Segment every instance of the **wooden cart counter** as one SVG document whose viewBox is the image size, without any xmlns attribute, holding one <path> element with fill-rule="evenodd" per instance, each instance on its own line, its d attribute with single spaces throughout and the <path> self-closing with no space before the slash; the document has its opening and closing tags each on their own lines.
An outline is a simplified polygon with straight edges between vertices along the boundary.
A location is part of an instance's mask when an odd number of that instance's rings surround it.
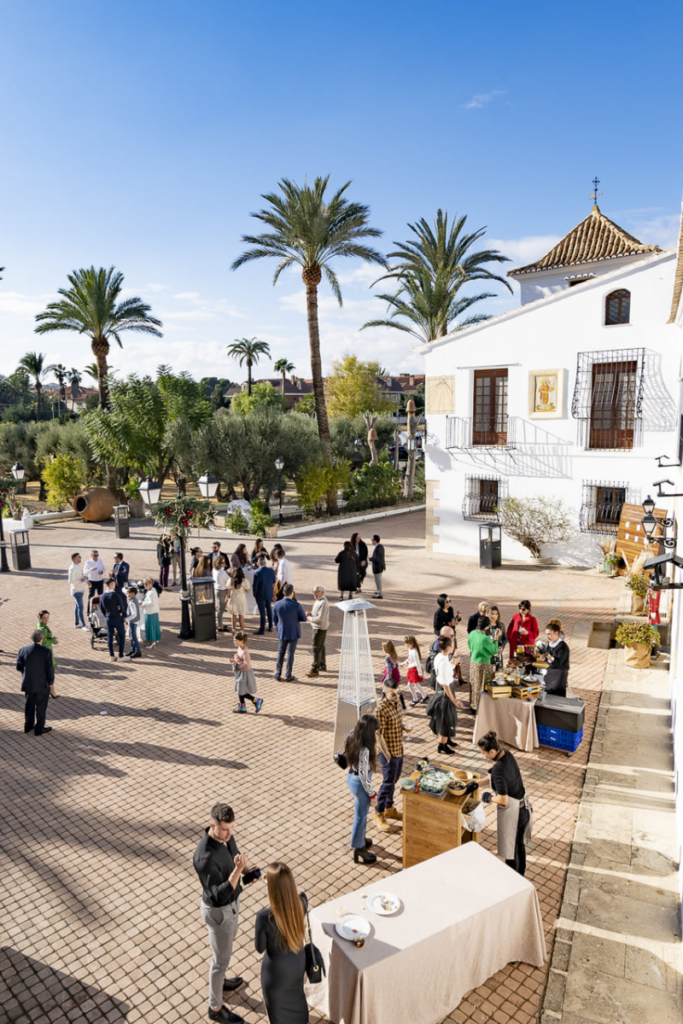
<svg viewBox="0 0 683 1024">
<path fill-rule="evenodd" d="M 462 807 L 468 797 L 464 795 L 456 795 L 448 791 L 442 798 L 412 790 L 403 790 L 403 868 L 407 868 L 459 846 L 468 841 L 479 842 L 479 835 L 462 828 Z M 479 774 L 456 769 L 443 765 L 433 765 L 448 771 L 453 771 L 456 777 L 477 782 L 483 777 Z M 417 781 L 421 772 L 415 771 L 409 778 Z M 473 795 L 478 800 L 481 794 L 478 788 Z"/>
</svg>

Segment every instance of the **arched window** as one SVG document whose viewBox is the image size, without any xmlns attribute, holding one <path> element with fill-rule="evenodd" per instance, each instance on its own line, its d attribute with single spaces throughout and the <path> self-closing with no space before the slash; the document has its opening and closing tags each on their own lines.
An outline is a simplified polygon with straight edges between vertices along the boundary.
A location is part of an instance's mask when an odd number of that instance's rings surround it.
<svg viewBox="0 0 683 1024">
<path fill-rule="evenodd" d="M 609 294 L 606 299 L 605 306 L 605 325 L 629 324 L 630 320 L 630 292 L 625 289 L 619 289 Z"/>
</svg>

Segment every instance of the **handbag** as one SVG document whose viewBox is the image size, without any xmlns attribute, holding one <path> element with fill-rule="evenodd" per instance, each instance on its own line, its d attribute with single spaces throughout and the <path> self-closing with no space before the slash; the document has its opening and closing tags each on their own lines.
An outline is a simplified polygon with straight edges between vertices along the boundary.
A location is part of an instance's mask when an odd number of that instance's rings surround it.
<svg viewBox="0 0 683 1024">
<path fill-rule="evenodd" d="M 306 905 L 306 912 L 307 934 L 308 940 L 304 946 L 305 958 L 305 971 L 309 983 L 316 984 L 321 982 L 324 974 L 326 977 L 326 970 L 322 954 L 318 947 L 313 943 L 311 934 L 310 921 L 307 902 Z"/>
</svg>

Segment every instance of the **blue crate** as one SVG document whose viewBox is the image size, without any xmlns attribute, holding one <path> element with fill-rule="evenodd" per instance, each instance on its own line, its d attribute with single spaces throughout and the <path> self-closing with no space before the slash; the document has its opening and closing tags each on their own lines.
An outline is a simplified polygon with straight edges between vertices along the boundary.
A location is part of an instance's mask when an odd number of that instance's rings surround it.
<svg viewBox="0 0 683 1024">
<path fill-rule="evenodd" d="M 549 747 L 572 753 L 576 751 L 581 743 L 583 738 L 583 727 L 578 733 L 562 730 L 541 725 L 537 725 L 538 738 L 540 745 Z"/>
</svg>

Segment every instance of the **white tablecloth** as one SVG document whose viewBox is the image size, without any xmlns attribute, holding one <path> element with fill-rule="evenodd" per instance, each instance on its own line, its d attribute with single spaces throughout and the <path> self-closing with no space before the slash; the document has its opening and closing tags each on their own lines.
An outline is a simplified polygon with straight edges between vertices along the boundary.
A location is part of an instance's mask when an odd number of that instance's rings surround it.
<svg viewBox="0 0 683 1024">
<path fill-rule="evenodd" d="M 520 960 L 539 967 L 545 961 L 546 951 L 539 902 L 534 886 L 476 843 L 469 843 L 311 910 L 310 915 L 313 940 L 323 953 L 328 978 L 318 985 L 305 984 L 308 1002 L 336 1024 L 436 1024 L 452 1013 L 467 992 L 480 985 L 509 963 Z M 368 918 L 373 930 L 360 950 L 334 931 L 338 906 Z M 383 890 L 396 894 L 403 904 L 398 914 L 386 918 L 367 910 L 361 892 L 368 895 Z"/>
<path fill-rule="evenodd" d="M 531 751 L 539 745 L 534 709 L 536 701 L 523 701 L 512 698 L 492 698 L 488 693 L 482 692 L 480 699 L 473 737 L 474 744 L 490 730 L 494 730 L 503 742 L 524 751 Z"/>
</svg>

